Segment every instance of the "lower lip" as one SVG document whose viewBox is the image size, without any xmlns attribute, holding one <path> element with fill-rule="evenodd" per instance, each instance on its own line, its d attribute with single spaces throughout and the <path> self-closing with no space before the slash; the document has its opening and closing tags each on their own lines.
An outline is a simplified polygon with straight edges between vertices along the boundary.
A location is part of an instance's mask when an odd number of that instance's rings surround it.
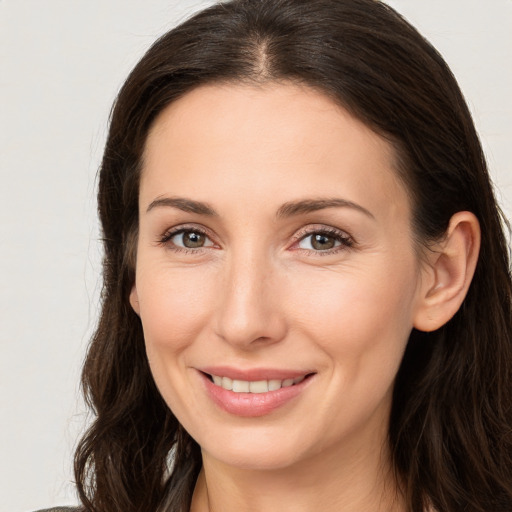
<svg viewBox="0 0 512 512">
<path fill-rule="evenodd" d="M 266 415 L 288 403 L 302 393 L 309 383 L 313 375 L 311 375 L 305 378 L 301 383 L 271 391 L 264 393 L 238 393 L 228 390 L 216 385 L 205 374 L 200 373 L 208 394 L 215 404 L 225 411 L 231 414 L 244 417 L 256 417 Z"/>
</svg>

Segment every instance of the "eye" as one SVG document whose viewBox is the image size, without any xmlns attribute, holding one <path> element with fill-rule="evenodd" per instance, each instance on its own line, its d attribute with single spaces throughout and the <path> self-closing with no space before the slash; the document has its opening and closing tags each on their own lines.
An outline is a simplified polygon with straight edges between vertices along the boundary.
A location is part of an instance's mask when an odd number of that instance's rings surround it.
<svg viewBox="0 0 512 512">
<path fill-rule="evenodd" d="M 310 232 L 302 236 L 298 242 L 297 247 L 304 250 L 319 252 L 335 252 L 339 248 L 352 246 L 353 242 L 348 235 L 340 231 L 332 229 L 327 230 L 319 230 Z"/>
<path fill-rule="evenodd" d="M 161 243 L 164 244 L 169 244 L 177 249 L 200 249 L 204 247 L 209 247 L 214 245 L 211 239 L 203 231 L 196 229 L 190 229 L 180 228 L 180 229 L 169 232 L 162 238 Z"/>
</svg>

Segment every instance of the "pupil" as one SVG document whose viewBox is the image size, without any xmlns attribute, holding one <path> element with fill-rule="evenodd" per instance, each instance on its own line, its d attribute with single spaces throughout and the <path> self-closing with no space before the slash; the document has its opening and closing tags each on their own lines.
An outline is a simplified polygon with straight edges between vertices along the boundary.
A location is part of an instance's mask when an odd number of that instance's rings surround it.
<svg viewBox="0 0 512 512">
<path fill-rule="evenodd" d="M 189 232 L 184 234 L 183 241 L 184 246 L 188 248 L 195 248 L 202 247 L 204 244 L 204 240 L 205 236 L 200 233 L 194 232 Z"/>
<path fill-rule="evenodd" d="M 312 245 L 315 249 L 322 250 L 326 250 L 330 249 L 334 246 L 335 242 L 333 238 L 325 235 L 318 234 L 313 236 Z"/>
</svg>

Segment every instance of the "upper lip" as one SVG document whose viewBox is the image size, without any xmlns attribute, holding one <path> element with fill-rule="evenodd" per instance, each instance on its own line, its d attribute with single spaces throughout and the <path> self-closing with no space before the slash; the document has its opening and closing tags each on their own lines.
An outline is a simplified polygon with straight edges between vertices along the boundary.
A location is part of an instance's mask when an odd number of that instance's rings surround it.
<svg viewBox="0 0 512 512">
<path fill-rule="evenodd" d="M 236 368 L 228 366 L 208 366 L 204 367 L 196 368 L 200 371 L 207 374 L 223 377 L 227 377 L 234 380 L 252 381 L 271 380 L 280 380 L 291 379 L 307 375 L 315 372 L 311 370 L 279 369 L 271 368 Z"/>
</svg>

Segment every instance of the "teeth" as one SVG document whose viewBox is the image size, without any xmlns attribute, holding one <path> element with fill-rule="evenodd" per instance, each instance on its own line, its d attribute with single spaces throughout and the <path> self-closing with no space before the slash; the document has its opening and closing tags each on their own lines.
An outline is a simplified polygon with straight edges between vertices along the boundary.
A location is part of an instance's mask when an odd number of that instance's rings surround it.
<svg viewBox="0 0 512 512">
<path fill-rule="evenodd" d="M 248 381 L 237 380 L 233 380 L 233 384 L 232 389 L 235 392 L 249 392 L 250 390 L 250 382 Z"/>
<path fill-rule="evenodd" d="M 280 389 L 282 385 L 282 381 L 280 380 L 269 380 L 268 383 L 268 387 L 269 391 L 272 391 Z"/>
<path fill-rule="evenodd" d="M 269 391 L 274 391 L 279 389 L 282 387 L 289 387 L 300 383 L 305 379 L 305 375 L 292 379 L 277 380 L 277 379 L 254 381 L 233 380 L 227 377 L 212 375 L 212 377 L 214 384 L 228 390 L 238 393 L 265 393 Z"/>
<path fill-rule="evenodd" d="M 253 381 L 249 383 L 249 391 L 252 393 L 263 393 L 268 392 L 269 388 L 268 381 L 264 380 L 260 381 Z"/>
<path fill-rule="evenodd" d="M 222 379 L 220 386 L 227 390 L 232 390 L 233 388 L 233 380 L 227 377 L 222 377 Z M 215 382 L 215 377 L 214 379 L 214 384 Z"/>
</svg>

